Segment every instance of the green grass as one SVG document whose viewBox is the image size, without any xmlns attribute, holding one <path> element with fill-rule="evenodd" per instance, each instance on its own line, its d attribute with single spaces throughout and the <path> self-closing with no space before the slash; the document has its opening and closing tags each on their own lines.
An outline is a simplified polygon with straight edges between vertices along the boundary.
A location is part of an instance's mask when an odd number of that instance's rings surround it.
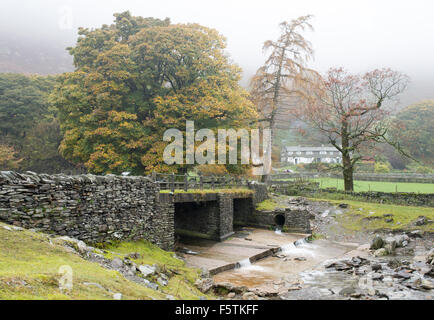
<svg viewBox="0 0 434 320">
<path fill-rule="evenodd" d="M 278 204 L 273 200 L 272 199 L 268 199 L 261 202 L 256 205 L 256 209 L 260 211 L 272 211 L 278 208 Z"/>
<path fill-rule="evenodd" d="M 430 232 L 434 232 L 434 228 L 433 224 L 429 224 L 422 226 L 413 226 L 412 223 L 420 216 L 425 216 L 429 219 L 434 220 L 434 211 L 432 208 L 404 206 L 372 203 L 349 200 L 323 200 L 334 204 L 345 203 L 349 204 L 349 211 L 344 214 L 336 216 L 341 225 L 350 230 L 358 231 L 363 230 L 376 230 L 380 229 L 389 230 L 414 230 L 416 229 Z M 386 220 L 392 218 L 393 222 L 386 222 Z M 392 215 L 392 217 L 386 217 L 383 215 Z M 314 200 L 319 201 L 319 199 L 315 199 Z"/>
<path fill-rule="evenodd" d="M 354 192 L 362 192 L 373 191 L 391 193 L 395 192 L 416 193 L 434 193 L 434 184 L 424 183 L 391 182 L 373 181 L 363 181 L 356 180 L 354 183 Z M 344 180 L 335 178 L 316 178 L 308 180 L 320 183 L 320 188 L 336 188 L 339 190 L 344 190 Z M 292 181 L 296 179 L 280 179 L 280 181 Z"/>
<path fill-rule="evenodd" d="M 402 192 L 425 193 L 434 193 L 434 184 L 422 183 L 391 182 L 369 181 L 354 181 L 354 186 L 355 192 L 365 192 L 369 191 L 390 192 Z M 343 179 L 329 178 L 320 178 L 316 179 L 311 179 L 320 183 L 320 188 L 336 188 L 339 190 L 344 190 L 344 183 Z"/>
<path fill-rule="evenodd" d="M 156 291 L 146 287 L 127 280 L 117 271 L 105 269 L 98 264 L 88 261 L 69 251 L 55 241 L 51 241 L 45 234 L 28 231 L 11 231 L 4 228 L 5 224 L 0 223 L 0 299 L 10 299 L 14 300 L 27 299 L 49 299 L 94 300 L 113 299 L 113 293 L 122 293 L 122 299 L 166 299 L 166 295 L 170 294 L 179 299 L 197 299 L 205 294 L 200 293 L 193 285 L 198 276 L 198 270 L 185 267 L 183 262 L 173 257 L 173 253 L 166 252 L 147 242 L 120 243 L 109 248 L 117 253 L 112 255 L 112 257 L 132 252 L 139 252 L 142 256 L 136 263 L 156 264 L 172 273 L 168 286 L 162 287 L 162 291 Z M 73 289 L 69 292 L 62 292 L 59 288 L 60 266 L 71 266 L 73 273 Z M 94 285 L 87 285 L 84 283 L 97 283 L 105 289 L 98 288 Z"/>
</svg>

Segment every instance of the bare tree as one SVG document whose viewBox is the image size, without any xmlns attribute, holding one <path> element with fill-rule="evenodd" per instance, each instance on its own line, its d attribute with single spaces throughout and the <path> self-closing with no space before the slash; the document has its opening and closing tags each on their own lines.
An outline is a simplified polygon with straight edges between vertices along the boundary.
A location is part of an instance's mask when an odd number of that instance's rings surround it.
<svg viewBox="0 0 434 320">
<path fill-rule="evenodd" d="M 393 100 L 406 89 L 409 79 L 406 75 L 388 69 L 376 70 L 367 73 L 362 76 L 348 74 L 344 69 L 330 69 L 324 77 L 319 77 L 315 82 L 309 82 L 309 87 L 305 90 L 310 92 L 310 96 L 300 109 L 296 110 L 298 116 L 325 135 L 330 143 L 342 154 L 342 169 L 346 191 L 354 191 L 353 176 L 354 165 L 362 158 L 363 148 L 368 148 L 377 143 L 387 143 L 399 149 L 399 144 L 389 139 L 387 134 L 390 126 L 390 115 L 392 108 L 386 106 L 386 102 Z"/>
</svg>

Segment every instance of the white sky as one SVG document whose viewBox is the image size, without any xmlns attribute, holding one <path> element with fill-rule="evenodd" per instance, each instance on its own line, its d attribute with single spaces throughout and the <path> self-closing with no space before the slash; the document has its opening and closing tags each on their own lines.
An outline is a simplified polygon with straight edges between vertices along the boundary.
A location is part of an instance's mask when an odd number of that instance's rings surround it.
<svg viewBox="0 0 434 320">
<path fill-rule="evenodd" d="M 289 0 L 222 0 L 216 1 L 204 0 L 27 0 L 0 0 L 0 28 L 38 36 L 44 33 L 56 38 L 61 37 L 70 38 L 79 26 L 88 27 L 99 27 L 102 23 L 110 24 L 113 20 L 112 13 L 129 10 L 135 15 L 162 18 L 168 17 L 174 22 L 196 22 L 216 29 L 228 39 L 227 50 L 234 62 L 241 66 L 244 71 L 243 85 L 263 62 L 262 45 L 265 40 L 278 38 L 278 24 L 285 20 L 289 21 L 301 15 L 312 14 L 316 17 L 312 20 L 316 32 L 306 32 L 306 37 L 311 41 L 315 50 L 315 59 L 310 66 L 325 72 L 329 67 L 342 66 L 353 72 L 362 72 L 379 67 L 389 67 L 407 73 L 412 79 L 412 84 L 402 102 L 407 103 L 429 98 L 434 99 L 434 1 L 430 0 L 301 0 L 297 1 Z M 71 9 L 72 17 L 72 30 L 61 30 L 58 25 L 63 5 Z"/>
</svg>

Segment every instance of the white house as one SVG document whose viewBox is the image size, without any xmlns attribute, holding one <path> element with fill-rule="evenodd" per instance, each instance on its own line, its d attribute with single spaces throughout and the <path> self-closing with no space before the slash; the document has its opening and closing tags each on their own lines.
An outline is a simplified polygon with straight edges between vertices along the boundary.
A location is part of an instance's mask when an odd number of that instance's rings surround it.
<svg viewBox="0 0 434 320">
<path fill-rule="evenodd" d="M 298 164 L 303 163 L 307 164 L 315 162 L 318 163 L 342 163 L 342 158 L 340 152 L 336 148 L 332 146 L 311 147 L 291 146 L 286 146 L 288 147 L 283 147 L 281 155 L 281 162 L 291 164 Z"/>
</svg>

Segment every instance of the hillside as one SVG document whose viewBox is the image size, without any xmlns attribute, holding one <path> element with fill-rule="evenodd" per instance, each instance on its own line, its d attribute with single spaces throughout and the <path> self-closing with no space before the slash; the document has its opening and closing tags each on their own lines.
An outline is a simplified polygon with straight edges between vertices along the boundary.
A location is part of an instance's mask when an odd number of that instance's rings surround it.
<svg viewBox="0 0 434 320">
<path fill-rule="evenodd" d="M 55 299 L 70 300 L 93 299 L 101 300 L 112 299 L 192 299 L 207 298 L 204 294 L 197 290 L 193 283 L 198 279 L 199 271 L 194 269 L 186 268 L 183 261 L 175 258 L 173 253 L 166 252 L 146 242 L 123 243 L 113 244 L 109 247 L 102 250 L 88 247 L 82 242 L 64 237 L 56 237 L 0 223 L 0 299 Z M 141 270 L 156 270 L 146 276 L 137 270 L 131 271 L 134 266 L 147 267 Z M 68 290 L 68 277 L 64 272 L 72 268 L 72 289 Z M 64 289 L 60 290 L 59 283 L 64 283 Z"/>
</svg>

